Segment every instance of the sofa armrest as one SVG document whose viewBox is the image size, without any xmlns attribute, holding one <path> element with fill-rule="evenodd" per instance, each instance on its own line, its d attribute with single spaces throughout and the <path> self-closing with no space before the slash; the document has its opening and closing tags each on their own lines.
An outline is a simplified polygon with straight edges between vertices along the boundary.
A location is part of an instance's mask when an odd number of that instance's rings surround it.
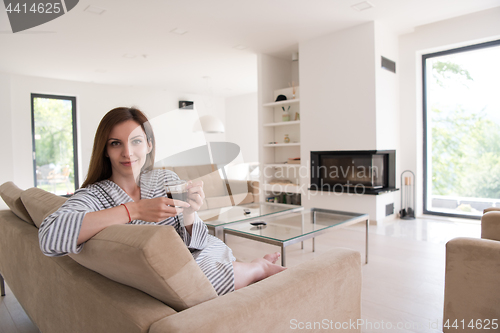
<svg viewBox="0 0 500 333">
<path fill-rule="evenodd" d="M 481 221 L 481 238 L 493 240 L 500 241 L 500 211 L 490 211 L 482 216 Z"/>
<path fill-rule="evenodd" d="M 483 210 L 483 214 L 485 214 L 492 211 L 500 211 L 500 207 L 491 207 L 487 208 Z"/>
<path fill-rule="evenodd" d="M 498 279 L 500 275 L 500 242 L 491 240 L 467 238 L 456 238 L 449 241 L 446 245 L 446 261 L 445 284 L 444 311 L 443 324 L 452 325 L 456 319 L 460 324 L 463 319 L 466 324 L 465 330 L 458 330 L 454 327 L 443 327 L 444 332 L 468 331 L 470 321 L 481 319 L 484 324 L 485 318 L 491 320 L 500 318 L 500 288 L 498 288 Z"/>
<path fill-rule="evenodd" d="M 250 193 L 251 193 L 258 196 L 259 194 L 259 188 L 260 184 L 259 181 L 254 181 L 248 180 L 250 181 L 247 181 L 249 192 Z"/>
<path fill-rule="evenodd" d="M 302 327 L 308 323 L 322 325 L 322 329 L 335 327 L 335 323 L 352 323 L 361 318 L 360 308 L 361 300 L 361 260 L 359 252 L 342 248 L 337 248 L 313 260 L 296 266 L 256 283 L 236 291 L 198 305 L 158 321 L 151 326 L 149 333 L 178 332 L 275 332 L 288 332 Z M 349 327 L 342 332 L 361 332 L 358 328 Z"/>
<path fill-rule="evenodd" d="M 248 193 L 251 193 L 253 197 L 253 202 L 259 202 L 260 200 L 260 187 L 259 189 L 260 184 L 259 181 L 255 181 L 249 180 L 247 182 L 248 189 Z"/>
</svg>

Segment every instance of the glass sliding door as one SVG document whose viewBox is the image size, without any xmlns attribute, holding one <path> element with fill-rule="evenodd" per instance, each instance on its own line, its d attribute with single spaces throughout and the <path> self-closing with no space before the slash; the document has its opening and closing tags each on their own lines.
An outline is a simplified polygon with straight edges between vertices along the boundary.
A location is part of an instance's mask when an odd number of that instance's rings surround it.
<svg viewBox="0 0 500 333">
<path fill-rule="evenodd" d="M 500 40 L 423 56 L 424 128 L 424 213 L 449 216 L 480 218 L 484 208 L 500 205 Z"/>
<path fill-rule="evenodd" d="M 79 184 L 78 179 L 78 168 L 76 132 L 76 97 L 71 97 L 35 94 L 31 94 L 32 118 L 33 161 L 34 171 L 35 186 L 57 195 L 68 196 L 73 194 Z"/>
</svg>

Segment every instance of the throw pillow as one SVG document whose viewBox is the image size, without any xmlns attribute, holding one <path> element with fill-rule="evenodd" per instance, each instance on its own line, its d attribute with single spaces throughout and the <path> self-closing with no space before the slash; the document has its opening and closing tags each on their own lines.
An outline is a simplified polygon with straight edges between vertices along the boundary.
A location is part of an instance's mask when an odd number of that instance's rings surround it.
<svg viewBox="0 0 500 333">
<path fill-rule="evenodd" d="M 31 188 L 24 191 L 21 195 L 21 199 L 28 212 L 32 219 L 35 225 L 39 228 L 41 224 L 46 217 L 54 212 L 61 207 L 63 203 L 68 199 L 43 190 L 38 188 Z"/>
<path fill-rule="evenodd" d="M 20 197 L 23 192 L 24 191 L 19 188 L 12 182 L 6 182 L 0 186 L 0 195 L 4 201 L 14 214 L 24 221 L 30 224 L 34 225 L 33 221 L 25 207 Z"/>
<path fill-rule="evenodd" d="M 140 290 L 160 300 L 177 311 L 181 311 L 195 305 L 217 297 L 216 291 L 208 279 L 196 263 L 191 254 L 173 227 L 169 226 L 124 224 L 107 227 L 85 243 L 82 251 L 78 254 L 69 254 L 73 259 L 82 265 L 105 276 L 110 279 Z"/>
</svg>

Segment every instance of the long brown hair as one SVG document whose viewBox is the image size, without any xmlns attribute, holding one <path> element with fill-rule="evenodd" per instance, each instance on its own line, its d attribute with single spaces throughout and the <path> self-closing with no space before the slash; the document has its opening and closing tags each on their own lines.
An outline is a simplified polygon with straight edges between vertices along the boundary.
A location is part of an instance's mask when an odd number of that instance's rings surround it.
<svg viewBox="0 0 500 333">
<path fill-rule="evenodd" d="M 148 143 L 152 146 L 151 152 L 146 157 L 146 161 L 141 172 L 150 170 L 154 167 L 155 153 L 155 140 L 152 128 L 146 116 L 138 108 L 132 108 L 120 107 L 111 110 L 103 117 L 96 131 L 88 173 L 86 179 L 82 185 L 82 188 L 111 177 L 112 173 L 111 161 L 106 155 L 106 147 L 110 132 L 116 125 L 129 120 L 135 121 L 142 129 L 146 135 Z"/>
</svg>

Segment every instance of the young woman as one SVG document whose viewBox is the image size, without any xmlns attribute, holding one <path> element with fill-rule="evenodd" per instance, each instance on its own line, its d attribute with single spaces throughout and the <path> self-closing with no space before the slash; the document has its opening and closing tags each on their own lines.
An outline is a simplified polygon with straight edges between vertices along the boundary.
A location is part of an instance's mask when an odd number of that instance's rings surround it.
<svg viewBox="0 0 500 333">
<path fill-rule="evenodd" d="M 107 113 L 101 121 L 96 132 L 87 178 L 80 189 L 55 212 L 45 219 L 39 229 L 39 239 L 42 252 L 48 256 L 60 256 L 81 251 L 86 241 L 108 226 L 116 224 L 154 224 L 174 226 L 202 270 L 206 275 L 219 295 L 238 289 L 286 269 L 274 263 L 279 259 L 279 253 L 269 254 L 250 263 L 236 262 L 231 250 L 220 240 L 208 234 L 207 228 L 196 212 L 202 205 L 205 197 L 202 183 L 189 182 L 187 202 L 167 198 L 164 186 L 167 181 L 180 179 L 174 172 L 166 170 L 153 170 L 155 151 L 155 141 L 153 132 L 147 118 L 140 110 L 133 108 L 115 108 Z"/>
</svg>

